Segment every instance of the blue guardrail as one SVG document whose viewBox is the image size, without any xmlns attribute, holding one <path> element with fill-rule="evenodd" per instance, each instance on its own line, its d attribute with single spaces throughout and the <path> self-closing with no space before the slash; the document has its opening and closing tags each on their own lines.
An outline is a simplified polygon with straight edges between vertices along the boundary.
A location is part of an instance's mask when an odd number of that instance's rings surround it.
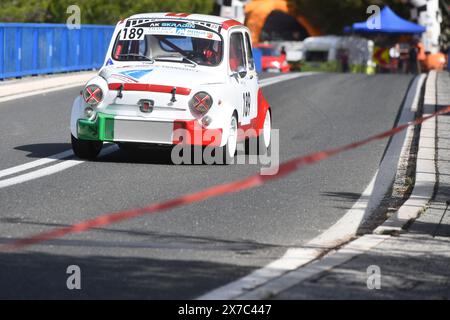
<svg viewBox="0 0 450 320">
<path fill-rule="evenodd" d="M 96 69 L 101 67 L 114 30 L 114 26 L 82 25 L 81 29 L 69 30 L 65 24 L 38 24 L 16 23 L 0 23 L 0 80 L 11 78 L 33 75 L 46 74 Z"/>
</svg>

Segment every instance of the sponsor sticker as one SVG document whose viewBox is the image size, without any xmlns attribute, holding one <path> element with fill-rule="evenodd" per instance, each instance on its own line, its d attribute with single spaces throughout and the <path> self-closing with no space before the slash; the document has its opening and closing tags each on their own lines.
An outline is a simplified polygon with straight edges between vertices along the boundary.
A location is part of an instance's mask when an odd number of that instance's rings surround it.
<svg viewBox="0 0 450 320">
<path fill-rule="evenodd" d="M 138 20 L 140 21 L 130 21 L 127 25 L 121 32 L 120 39 L 125 41 L 136 40 L 142 41 L 146 35 L 180 36 L 220 41 L 222 40 L 218 33 L 219 26 L 215 24 L 198 22 L 168 21 L 149 21 L 149 22 Z"/>
<path fill-rule="evenodd" d="M 142 78 L 147 75 L 153 71 L 153 69 L 148 69 L 150 70 L 132 70 L 128 71 L 120 72 L 120 74 L 133 78 L 137 80 Z"/>
</svg>

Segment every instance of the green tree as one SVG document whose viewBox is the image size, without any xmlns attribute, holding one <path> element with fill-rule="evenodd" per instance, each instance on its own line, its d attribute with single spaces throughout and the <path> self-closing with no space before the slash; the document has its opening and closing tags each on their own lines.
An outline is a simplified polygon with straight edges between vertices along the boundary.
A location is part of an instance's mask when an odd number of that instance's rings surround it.
<svg viewBox="0 0 450 320">
<path fill-rule="evenodd" d="M 44 22 L 47 18 L 47 9 L 49 4 L 51 0 L 0 0 L 0 22 Z"/>
<path fill-rule="evenodd" d="M 68 17 L 67 8 L 71 5 L 75 4 L 79 6 L 81 10 L 81 19 L 83 24 L 114 24 L 121 19 L 137 13 L 158 12 L 164 12 L 168 11 L 172 12 L 202 13 L 207 14 L 212 11 L 214 2 L 213 0 L 139 0 L 43 0 L 1 0 L 0 5 L 0 22 L 38 22 L 65 23 Z"/>
<path fill-rule="evenodd" d="M 397 0 L 289 0 L 289 4 L 294 10 L 296 12 L 305 16 L 315 26 L 319 28 L 326 33 L 334 34 L 338 34 L 342 33 L 344 27 L 353 24 L 354 22 L 365 21 L 368 17 L 366 10 L 371 5 L 377 5 L 382 6 L 387 4 L 397 13 L 406 17 L 408 17 L 408 8 Z"/>
</svg>

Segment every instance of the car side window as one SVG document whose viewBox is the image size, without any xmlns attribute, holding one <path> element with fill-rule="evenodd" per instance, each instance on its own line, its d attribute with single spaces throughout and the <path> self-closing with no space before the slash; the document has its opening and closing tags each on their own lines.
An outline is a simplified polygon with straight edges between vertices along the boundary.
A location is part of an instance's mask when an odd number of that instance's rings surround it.
<svg viewBox="0 0 450 320">
<path fill-rule="evenodd" d="M 247 61 L 249 68 L 249 70 L 254 70 L 255 68 L 254 59 L 253 55 L 251 42 L 250 37 L 248 33 L 245 33 L 246 42 L 247 48 Z"/>
<path fill-rule="evenodd" d="M 231 34 L 230 41 L 230 53 L 229 60 L 230 68 L 232 72 L 237 72 L 242 68 L 246 69 L 246 59 L 245 54 L 243 34 L 240 32 L 236 32 Z"/>
</svg>

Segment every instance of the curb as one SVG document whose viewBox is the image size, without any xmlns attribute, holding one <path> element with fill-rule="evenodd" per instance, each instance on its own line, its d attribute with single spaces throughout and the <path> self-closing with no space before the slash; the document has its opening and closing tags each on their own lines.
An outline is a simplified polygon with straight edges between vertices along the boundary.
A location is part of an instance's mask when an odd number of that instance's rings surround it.
<svg viewBox="0 0 450 320">
<path fill-rule="evenodd" d="M 415 184 L 411 195 L 395 214 L 388 219 L 380 226 L 375 229 L 373 233 L 380 235 L 404 233 L 405 229 L 413 220 L 417 219 L 430 202 L 434 194 L 436 183 L 435 149 L 436 145 L 436 119 L 423 123 L 421 128 L 419 142 L 416 167 Z M 426 83 L 425 102 L 423 116 L 426 116 L 434 112 L 436 99 L 436 72 L 431 72 Z"/>
<path fill-rule="evenodd" d="M 78 72 L 78 73 L 50 76 L 45 76 L 20 80 L 15 80 L 3 83 L 0 84 L 0 103 L 31 96 L 41 94 L 82 86 L 97 74 L 97 72 Z"/>
<path fill-rule="evenodd" d="M 262 300 L 271 298 L 295 285 L 316 274 L 330 269 L 370 250 L 389 238 L 389 235 L 381 235 L 369 234 L 355 239 L 358 229 L 382 199 L 386 191 L 385 187 L 393 182 L 406 145 L 409 145 L 407 137 L 409 133 L 406 131 L 392 140 L 376 174 L 360 198 L 348 212 L 337 222 L 326 231 L 302 247 L 290 248 L 283 257 L 262 268 L 257 270 L 246 276 L 200 296 L 195 300 Z M 399 122 L 406 123 L 414 118 L 413 112 L 421 96 L 420 86 L 423 85 L 424 75 L 414 79 L 409 88 L 402 105 L 402 110 L 399 115 Z M 399 153 L 396 157 L 391 148 L 398 149 Z M 386 173 L 385 171 L 390 171 L 392 175 Z M 379 188 L 374 187 L 379 184 Z M 356 229 L 352 230 L 355 225 Z"/>
</svg>

